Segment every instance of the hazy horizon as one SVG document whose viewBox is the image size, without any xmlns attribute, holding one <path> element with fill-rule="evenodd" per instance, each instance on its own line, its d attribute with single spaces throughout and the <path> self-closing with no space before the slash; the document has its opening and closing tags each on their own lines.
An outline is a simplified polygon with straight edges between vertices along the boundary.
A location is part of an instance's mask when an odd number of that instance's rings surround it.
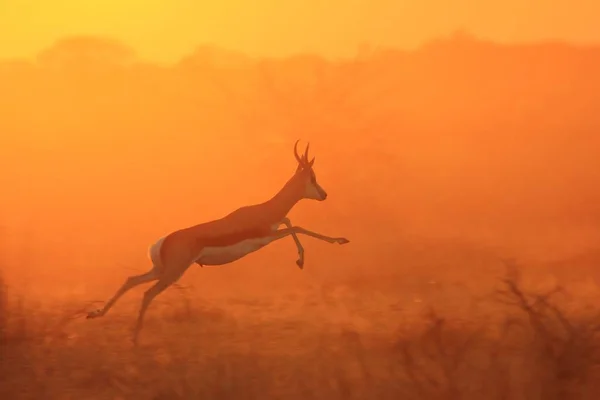
<svg viewBox="0 0 600 400">
<path fill-rule="evenodd" d="M 176 58 L 165 60 L 144 58 L 134 46 L 116 37 L 97 35 L 68 35 L 58 38 L 32 55 L 16 56 L 0 56 L 0 62 L 9 63 L 17 62 L 37 63 L 44 54 L 66 44 L 70 46 L 77 42 L 84 46 L 94 43 L 103 44 L 109 47 L 120 47 L 129 54 L 118 55 L 124 60 L 128 58 L 128 62 L 151 64 L 164 67 L 172 67 L 197 57 L 198 52 L 207 52 L 216 51 L 217 58 L 212 60 L 216 65 L 220 65 L 220 60 L 239 62 L 245 60 L 283 60 L 306 56 L 319 58 L 327 62 L 342 63 L 391 51 L 410 54 L 425 50 L 439 43 L 454 43 L 458 42 L 474 43 L 501 48 L 530 48 L 552 46 L 558 46 L 564 48 L 595 50 L 600 50 L 600 41 L 589 43 L 578 43 L 555 39 L 527 41 L 507 42 L 492 40 L 477 36 L 469 31 L 458 29 L 447 34 L 436 36 L 412 48 L 405 48 L 398 46 L 376 46 L 364 43 L 356 48 L 354 52 L 342 55 L 331 55 L 320 53 L 316 51 L 300 51 L 274 55 L 257 54 L 217 44 L 199 43 L 186 52 Z"/>
<path fill-rule="evenodd" d="M 597 22 L 600 12 L 599 5 L 589 0 L 548 2 L 511 0 L 472 4 L 466 1 L 450 2 L 439 0 L 415 1 L 365 0 L 319 2 L 315 0 L 306 1 L 276 2 L 272 0 L 249 2 L 230 0 L 215 3 L 193 2 L 189 0 L 159 1 L 130 1 L 124 4 L 115 0 L 78 2 L 74 0 L 47 2 L 40 0 L 6 2 L 0 8 L 0 36 L 11 39 L 0 42 L 0 58 L 29 58 L 63 37 L 87 35 L 113 38 L 134 47 L 142 59 L 159 62 L 172 62 L 194 51 L 195 46 L 207 44 L 256 56 L 283 56 L 300 53 L 313 53 L 335 58 L 352 56 L 363 45 L 413 49 L 431 40 L 458 30 L 467 31 L 482 39 L 502 43 L 521 43 L 561 41 L 577 44 L 600 43 L 600 28 Z"/>
</svg>

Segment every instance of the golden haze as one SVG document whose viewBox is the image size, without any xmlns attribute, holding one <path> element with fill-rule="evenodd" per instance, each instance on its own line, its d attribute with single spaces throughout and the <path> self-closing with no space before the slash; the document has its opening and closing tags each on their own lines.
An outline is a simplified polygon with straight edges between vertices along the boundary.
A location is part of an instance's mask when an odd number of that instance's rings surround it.
<svg viewBox="0 0 600 400">
<path fill-rule="evenodd" d="M 10 295 L 0 292 L 0 375 L 11 377 L 0 383 L 0 397 L 59 398 L 68 392 L 75 398 L 200 398 L 227 398 L 227 378 L 261 399 L 270 387 L 273 398 L 303 398 L 333 390 L 339 399 L 364 390 L 386 384 L 392 399 L 404 392 L 387 367 L 398 326 L 416 332 L 421 309 L 433 305 L 438 312 L 481 324 L 481 298 L 493 288 L 499 275 L 498 256 L 513 256 L 539 267 L 533 283 L 577 280 L 577 295 L 598 297 L 600 220 L 599 161 L 600 48 L 549 42 L 534 44 L 498 44 L 465 34 L 437 38 L 411 51 L 363 48 L 359 55 L 336 61 L 312 54 L 265 58 L 206 44 L 179 58 L 189 44 L 179 41 L 172 53 L 166 51 L 169 35 L 160 33 L 155 53 L 137 50 L 151 47 L 141 28 L 139 40 L 118 41 L 104 36 L 70 36 L 40 50 L 34 59 L 8 59 L 0 62 L 0 165 L 1 271 Z M 294 241 L 282 241 L 223 268 L 191 268 L 180 283 L 193 286 L 192 295 L 170 290 L 151 305 L 144 337 L 152 345 L 134 353 L 128 346 L 129 328 L 139 306 L 141 290 L 133 290 L 102 320 L 67 319 L 90 300 L 108 298 L 127 276 L 149 269 L 146 250 L 155 239 L 173 230 L 218 217 L 242 205 L 263 201 L 275 193 L 296 168 L 291 148 L 297 138 L 311 142 L 318 180 L 330 195 L 324 203 L 304 201 L 291 212 L 292 223 L 329 235 L 347 237 L 352 241 L 342 248 L 302 237 L 306 253 L 305 270 L 297 270 Z M 266 48 L 252 47 L 262 36 L 249 36 L 247 45 L 229 46 L 238 39 L 229 30 L 222 45 L 255 53 L 283 53 L 285 39 Z M 352 380 L 365 357 L 358 349 L 364 344 L 373 370 L 361 370 L 366 387 Z M 549 363 L 529 352 L 539 347 L 525 344 L 520 356 L 539 361 L 542 373 Z M 176 392 L 191 390 L 189 396 L 159 395 L 167 387 Z M 539 370 L 519 362 L 519 374 Z M 215 392 L 206 393 L 205 382 L 219 382 Z M 151 61 L 147 58 L 176 59 L 170 65 Z M 475 375 L 466 375 L 464 382 L 484 382 Z M 502 318 L 496 307 L 488 309 L 494 318 Z M 502 374 L 490 369 L 490 383 Z M 296 48 L 312 45 L 298 39 Z M 34 40 L 21 48 L 38 48 Z M 335 390 L 327 378 L 337 376 Z"/>
<path fill-rule="evenodd" d="M 539 0 L 515 0 L 476 2 L 471 1 L 415 0 L 292 0 L 288 1 L 260 0 L 251 1 L 241 0 L 204 1 L 184 0 L 101 0 L 7 0 L 0 3 L 0 38 L 0 57 L 29 57 L 63 37 L 82 34 L 117 38 L 133 46 L 143 58 L 172 62 L 191 52 L 198 43 L 206 43 L 255 55 L 288 55 L 300 52 L 314 52 L 335 56 L 352 56 L 361 44 L 368 43 L 375 46 L 413 48 L 433 38 L 458 29 L 463 29 L 490 40 L 505 42 L 527 42 L 554 39 L 577 43 L 590 43 L 600 40 L 600 28 L 597 22 L 600 11 L 598 3 L 592 0 L 556 0 L 551 2 Z"/>
<path fill-rule="evenodd" d="M 58 42 L 38 55 L 37 61 L 7 61 L 2 64 L 2 133 L 3 224 L 12 245 L 39 247 L 39 258 L 28 267 L 41 273 L 88 279 L 89 275 L 107 276 L 125 265 L 146 265 L 145 249 L 157 237 L 169 231 L 223 215 L 239 205 L 265 200 L 277 191 L 295 168 L 291 145 L 298 138 L 312 142 L 320 182 L 331 195 L 325 203 L 302 202 L 291 217 L 303 225 L 354 238 L 353 252 L 324 251 L 323 257 L 339 257 L 345 271 L 353 270 L 357 257 L 368 256 L 370 246 L 420 235 L 458 238 L 500 248 L 544 254 L 543 245 L 564 255 L 595 243 L 600 216 L 595 185 L 597 148 L 595 104 L 599 82 L 593 73 L 599 60 L 597 49 L 554 45 L 497 45 L 462 34 L 435 41 L 413 52 L 385 51 L 361 54 L 357 59 L 335 62 L 312 56 L 262 60 L 208 46 L 203 47 L 169 68 L 136 61 L 134 49 L 111 39 L 76 37 Z M 291 245 L 280 244 L 263 252 L 289 251 Z M 89 255 L 93 253 L 96 267 L 89 267 Z"/>
</svg>

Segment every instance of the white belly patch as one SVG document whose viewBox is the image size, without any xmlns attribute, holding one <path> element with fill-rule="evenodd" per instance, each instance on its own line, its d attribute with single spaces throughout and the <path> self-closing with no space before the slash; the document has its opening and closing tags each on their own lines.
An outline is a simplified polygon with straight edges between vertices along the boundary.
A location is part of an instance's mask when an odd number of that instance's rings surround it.
<svg viewBox="0 0 600 400">
<path fill-rule="evenodd" d="M 234 245 L 221 247 L 206 247 L 202 249 L 196 261 L 203 265 L 223 265 L 237 260 L 247 255 L 260 249 L 274 240 L 274 237 L 263 237 L 261 238 L 257 238 L 244 240 Z"/>
</svg>

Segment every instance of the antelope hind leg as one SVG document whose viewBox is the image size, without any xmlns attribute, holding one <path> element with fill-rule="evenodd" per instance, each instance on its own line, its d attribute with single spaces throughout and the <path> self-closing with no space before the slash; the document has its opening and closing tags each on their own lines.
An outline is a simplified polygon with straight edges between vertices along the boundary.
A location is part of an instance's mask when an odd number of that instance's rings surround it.
<svg viewBox="0 0 600 400">
<path fill-rule="evenodd" d="M 100 317 L 104 316 L 125 293 L 131 289 L 139 285 L 153 281 L 160 278 L 158 270 L 153 266 L 152 270 L 144 274 L 134 276 L 130 276 L 111 298 L 107 302 L 101 309 L 98 309 L 89 313 L 86 318 L 91 319 Z"/>
<path fill-rule="evenodd" d="M 137 345 L 140 332 L 143 328 L 144 318 L 150 304 L 154 299 L 157 296 L 176 282 L 185 272 L 190 266 L 185 266 L 187 267 L 174 271 L 176 272 L 164 273 L 157 282 L 144 293 L 142 303 L 134 330 L 132 339 L 135 346 Z"/>
</svg>

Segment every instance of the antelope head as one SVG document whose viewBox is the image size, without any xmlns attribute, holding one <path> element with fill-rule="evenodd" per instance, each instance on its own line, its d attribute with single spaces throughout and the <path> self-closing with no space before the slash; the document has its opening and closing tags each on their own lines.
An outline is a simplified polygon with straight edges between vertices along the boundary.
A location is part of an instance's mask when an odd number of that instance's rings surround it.
<svg viewBox="0 0 600 400">
<path fill-rule="evenodd" d="M 295 185 L 301 193 L 301 198 L 312 199 L 322 201 L 327 198 L 327 193 L 317 182 L 316 176 L 313 167 L 315 160 L 314 156 L 309 162 L 308 158 L 309 144 L 307 144 L 304 154 L 301 157 L 298 153 L 297 147 L 299 140 L 294 144 L 294 154 L 298 164 L 296 172 L 293 178 Z"/>
</svg>

